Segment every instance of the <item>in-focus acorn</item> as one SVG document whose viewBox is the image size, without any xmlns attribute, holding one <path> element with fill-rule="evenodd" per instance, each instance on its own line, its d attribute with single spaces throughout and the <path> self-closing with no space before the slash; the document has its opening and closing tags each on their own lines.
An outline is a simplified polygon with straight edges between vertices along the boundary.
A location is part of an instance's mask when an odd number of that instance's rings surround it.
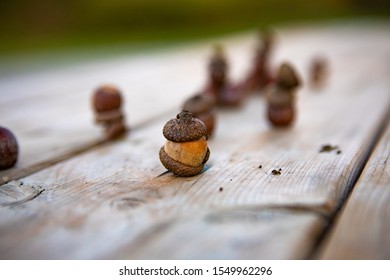
<svg viewBox="0 0 390 280">
<path fill-rule="evenodd" d="M 124 116 L 121 110 L 121 107 L 123 100 L 121 92 L 115 87 L 111 85 L 103 85 L 95 90 L 93 94 L 92 101 L 92 105 L 95 112 L 95 119 L 96 123 L 100 124 L 104 127 L 105 133 L 107 139 L 112 139 L 117 137 L 123 134 L 126 130 L 124 122 Z"/>
<path fill-rule="evenodd" d="M 159 155 L 161 163 L 170 171 L 179 176 L 193 176 L 199 174 L 202 170 L 209 157 L 210 153 L 207 143 L 208 135 L 206 126 L 202 121 L 197 118 L 194 118 L 190 112 L 184 110 L 177 115 L 175 119 L 168 120 L 163 129 L 163 136 L 167 139 L 165 145 L 160 150 Z"/>
<path fill-rule="evenodd" d="M 205 123 L 207 127 L 208 134 L 211 138 L 215 127 L 216 117 L 216 100 L 214 96 L 207 94 L 196 94 L 185 101 L 183 105 L 183 110 L 191 112 L 194 117 L 199 119 Z"/>
<path fill-rule="evenodd" d="M 7 169 L 13 167 L 16 163 L 18 158 L 19 150 L 17 140 L 13 133 L 8 129 L 3 127 L 0 127 L 0 169 Z"/>
<path fill-rule="evenodd" d="M 296 115 L 295 102 L 295 95 L 296 89 L 300 86 L 301 82 L 297 75 L 295 69 L 291 65 L 287 63 L 283 63 L 280 67 L 278 73 L 275 83 L 271 89 L 268 94 L 268 107 L 267 112 L 269 121 L 273 126 L 282 127 L 288 126 L 292 124 L 294 120 Z"/>
</svg>

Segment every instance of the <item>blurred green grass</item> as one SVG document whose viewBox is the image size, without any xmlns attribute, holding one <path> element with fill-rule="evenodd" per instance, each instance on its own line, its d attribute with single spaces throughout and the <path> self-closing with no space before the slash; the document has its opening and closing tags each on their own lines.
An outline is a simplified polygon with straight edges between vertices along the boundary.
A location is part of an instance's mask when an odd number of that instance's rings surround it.
<svg viewBox="0 0 390 280">
<path fill-rule="evenodd" d="M 83 47 L 89 48 L 119 44 L 159 44 L 169 42 L 185 41 L 256 28 L 263 28 L 270 25 L 296 21 L 334 19 L 364 16 L 381 16 L 388 17 L 390 13 L 390 1 L 382 0 L 319 0 L 315 1 L 301 0 L 213 0 L 148 0 L 45 0 L 2 0 L 0 4 L 0 54 L 2 55 Z"/>
</svg>

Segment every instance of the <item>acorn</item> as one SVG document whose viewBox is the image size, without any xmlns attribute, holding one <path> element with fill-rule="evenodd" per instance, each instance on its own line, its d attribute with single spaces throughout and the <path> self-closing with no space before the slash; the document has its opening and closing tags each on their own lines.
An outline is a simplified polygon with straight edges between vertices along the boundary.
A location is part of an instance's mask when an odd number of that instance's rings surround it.
<svg viewBox="0 0 390 280">
<path fill-rule="evenodd" d="M 231 84 L 228 78 L 228 73 L 229 67 L 223 47 L 220 45 L 216 45 L 214 48 L 214 52 L 210 60 L 208 67 L 208 71 L 209 79 L 208 84 L 204 92 L 213 96 L 216 98 L 216 104 L 219 106 L 224 106 L 235 107 L 240 105 L 242 101 L 243 97 L 241 87 Z"/>
<path fill-rule="evenodd" d="M 193 176 L 199 174 L 202 170 L 209 157 L 210 153 L 207 143 L 208 135 L 206 126 L 202 121 L 197 118 L 194 118 L 190 112 L 184 110 L 177 115 L 175 119 L 168 120 L 163 129 L 163 135 L 167 140 L 164 146 L 160 150 L 159 154 L 160 160 L 164 167 L 178 176 Z"/>
<path fill-rule="evenodd" d="M 115 87 L 111 85 L 103 85 L 96 89 L 92 97 L 92 105 L 95 112 L 95 122 L 103 126 L 104 127 L 105 135 L 107 139 L 112 139 L 117 137 L 123 134 L 126 130 L 124 122 L 124 116 L 121 110 L 121 107 L 123 100 L 121 92 Z"/>
<path fill-rule="evenodd" d="M 296 71 L 291 64 L 287 63 L 283 63 L 280 67 L 277 76 L 276 81 L 277 87 L 290 90 L 294 89 L 301 85 L 301 82 L 296 73 Z"/>
<path fill-rule="evenodd" d="M 269 121 L 270 121 L 273 126 L 280 127 L 285 127 L 291 125 L 295 119 L 295 112 L 294 108 L 290 103 L 289 105 L 281 106 L 269 106 L 267 112 Z"/>
<path fill-rule="evenodd" d="M 121 106 L 122 102 L 122 98 L 121 93 L 117 88 L 111 85 L 103 85 L 96 89 L 93 96 L 93 106 L 97 113 L 98 112 L 105 112 L 115 110 L 119 110 Z"/>
<path fill-rule="evenodd" d="M 199 119 L 205 123 L 207 127 L 207 132 L 210 137 L 212 136 L 215 127 L 216 115 L 216 110 L 215 108 L 216 104 L 216 100 L 214 96 L 207 94 L 203 94 L 199 93 L 187 99 L 183 105 L 183 110 L 191 112 L 194 117 Z"/>
<path fill-rule="evenodd" d="M 262 32 L 259 32 L 258 39 L 259 43 L 255 51 L 255 55 L 252 62 L 252 66 L 247 76 L 244 80 L 242 84 L 246 92 L 260 91 L 266 88 L 269 84 L 273 82 L 273 79 L 271 71 L 270 62 L 272 54 L 275 39 L 274 41 L 275 36 L 272 30 L 266 30 Z"/>
<path fill-rule="evenodd" d="M 218 88 L 222 86 L 226 83 L 227 77 L 228 68 L 229 68 L 226 56 L 222 45 L 215 45 L 214 48 L 212 56 L 210 59 L 210 63 L 209 63 L 208 67 L 210 82 L 213 85 Z"/>
<path fill-rule="evenodd" d="M 19 147 L 16 138 L 12 132 L 8 129 L 3 127 L 0 127 L 0 169 L 7 169 L 12 167 L 16 164 L 18 157 L 19 151 Z"/>
<path fill-rule="evenodd" d="M 295 90 L 299 87 L 301 83 L 293 67 L 289 63 L 285 63 L 280 66 L 276 80 L 276 82 L 272 89 L 269 92 L 268 97 L 268 101 L 267 116 L 270 122 L 274 126 L 281 127 L 285 127 L 291 125 L 295 119 L 296 112 L 295 105 Z"/>
</svg>

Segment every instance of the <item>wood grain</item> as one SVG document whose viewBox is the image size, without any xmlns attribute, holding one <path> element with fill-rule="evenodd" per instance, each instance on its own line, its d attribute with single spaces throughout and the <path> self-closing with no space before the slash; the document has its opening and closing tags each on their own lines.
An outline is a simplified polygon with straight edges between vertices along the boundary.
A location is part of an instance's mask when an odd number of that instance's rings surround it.
<svg viewBox="0 0 390 280">
<path fill-rule="evenodd" d="M 116 85 L 123 93 L 125 102 L 124 109 L 128 126 L 133 129 L 146 123 L 174 108 L 180 106 L 186 97 L 193 94 L 202 87 L 206 79 L 204 70 L 206 66 L 207 54 L 210 43 L 203 43 L 188 47 L 179 47 L 157 53 L 132 55 L 119 57 L 114 56 L 103 61 L 92 62 L 57 68 L 52 66 L 48 71 L 44 68 L 36 72 L 8 75 L 0 80 L 0 115 L 1 125 L 11 129 L 17 137 L 21 151 L 17 165 L 12 169 L 0 172 L 0 184 L 22 177 L 70 157 L 79 152 L 90 149 L 101 142 L 102 138 L 101 129 L 93 123 L 93 114 L 91 107 L 90 100 L 93 90 L 101 84 L 108 83 Z M 176 80 L 177 73 L 191 73 Z"/>
<path fill-rule="evenodd" d="M 83 154 L 79 154 L 24 178 L 1 186 L 0 199 L 0 258 L 55 259 L 155 258 L 168 259 L 205 259 L 209 258 L 246 259 L 305 259 L 313 250 L 329 219 L 343 203 L 361 169 L 388 112 L 390 100 L 388 76 L 390 68 L 381 61 L 390 54 L 389 44 L 390 38 L 385 29 L 373 27 L 357 31 L 354 27 L 331 27 L 280 31 L 281 42 L 275 57 L 279 62 L 284 57 L 291 58 L 306 81 L 305 66 L 314 52 L 325 51 L 331 63 L 332 73 L 327 86 L 319 93 L 305 86 L 299 93 L 298 103 L 299 113 L 295 126 L 286 130 L 272 129 L 265 120 L 265 103 L 262 96 L 252 96 L 237 110 L 218 110 L 216 135 L 209 141 L 211 156 L 206 171 L 195 177 L 181 178 L 165 172 L 158 158 L 158 151 L 164 142 L 161 130 L 165 122 L 179 112 L 179 106 L 133 131 L 122 140 L 101 145 Z M 247 36 L 232 42 L 231 55 L 242 67 L 246 60 L 242 50 L 250 44 Z M 318 152 L 325 143 L 339 146 L 342 154 Z M 272 175 L 274 169 L 281 170 L 281 175 Z M 374 47 L 377 52 L 366 52 Z"/>
<path fill-rule="evenodd" d="M 390 167 L 389 163 L 390 151 L 390 125 L 388 125 L 385 133 L 367 164 L 359 180 L 327 239 L 322 247 L 322 250 L 318 257 L 324 259 L 382 259 L 386 260 L 390 259 L 390 239 L 389 235 L 390 229 Z"/>
</svg>

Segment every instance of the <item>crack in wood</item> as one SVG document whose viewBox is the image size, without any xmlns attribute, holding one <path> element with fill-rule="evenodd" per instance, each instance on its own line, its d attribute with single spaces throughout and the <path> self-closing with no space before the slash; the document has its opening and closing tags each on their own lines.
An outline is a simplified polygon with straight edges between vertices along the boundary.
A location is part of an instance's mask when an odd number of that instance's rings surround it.
<svg viewBox="0 0 390 280">
<path fill-rule="evenodd" d="M 2 198 L 9 197 L 14 198 L 14 200 L 10 201 L 0 201 L 0 207 L 10 207 L 20 205 L 30 201 L 34 199 L 40 195 L 41 193 L 45 191 L 46 190 L 40 187 L 36 188 L 37 187 L 30 187 L 26 186 L 25 188 L 23 184 L 17 186 L 13 185 L 9 186 L 14 188 L 4 189 L 5 188 L 3 187 L 8 185 L 3 185 L 1 190 L 0 188 L 0 194 L 4 197 Z M 23 195 L 27 193 L 27 195 L 21 198 L 18 197 L 21 193 Z M 19 189 L 15 190 L 15 187 Z"/>
</svg>

